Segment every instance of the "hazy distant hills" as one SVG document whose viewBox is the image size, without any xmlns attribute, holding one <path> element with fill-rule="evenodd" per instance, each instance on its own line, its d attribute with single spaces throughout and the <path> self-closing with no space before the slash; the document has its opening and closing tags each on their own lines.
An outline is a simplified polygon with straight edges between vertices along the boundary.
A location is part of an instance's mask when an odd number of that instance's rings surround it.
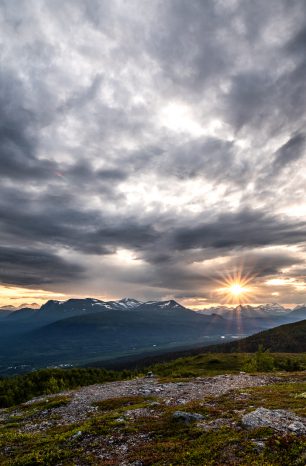
<svg viewBox="0 0 306 466">
<path fill-rule="evenodd" d="M 8 305 L 0 307 L 0 311 L 12 311 L 12 312 L 26 307 L 34 309 L 38 309 L 41 307 L 36 303 L 32 303 L 30 304 L 26 303 L 23 304 L 18 306 Z"/>
<path fill-rule="evenodd" d="M 246 305 L 240 305 L 234 308 L 225 306 L 214 307 L 199 311 L 200 313 L 205 314 L 209 314 L 214 313 L 228 318 L 232 315 L 240 315 L 244 317 L 252 317 L 261 318 L 275 316 L 284 316 L 288 315 L 291 311 L 276 303 L 270 303 L 263 305 L 256 306 Z"/>
<path fill-rule="evenodd" d="M 246 323 L 247 327 L 253 324 L 265 328 L 273 327 L 282 323 L 295 322 L 301 320 L 306 319 L 306 304 L 296 306 L 293 310 L 284 308 L 284 307 L 276 303 L 271 303 L 263 305 L 256 306 L 246 305 L 240 305 L 234 308 L 227 307 L 225 306 L 215 307 L 199 311 L 197 311 L 204 315 L 208 315 L 213 313 L 219 315 L 228 320 L 239 320 Z"/>
<path fill-rule="evenodd" d="M 304 319 L 306 314 L 306 306 L 300 306 L 291 311 L 273 303 L 263 306 L 238 306 L 234 309 L 223 307 L 196 312 L 186 308 L 174 300 L 142 302 L 131 298 L 126 298 L 116 301 L 103 301 L 91 298 L 62 301 L 50 300 L 39 309 L 25 308 L 13 311 L 0 311 L 0 372 L 5 373 L 8 366 L 19 368 L 24 365 L 30 368 L 51 365 L 71 364 L 76 365 L 98 360 L 108 360 L 128 355 L 138 355 L 144 352 L 167 351 L 194 345 L 208 345 L 240 338 L 286 323 Z"/>
<path fill-rule="evenodd" d="M 302 306 L 297 306 L 289 315 L 290 321 L 298 321 L 302 319 L 306 319 L 306 305 L 300 305 Z"/>
</svg>

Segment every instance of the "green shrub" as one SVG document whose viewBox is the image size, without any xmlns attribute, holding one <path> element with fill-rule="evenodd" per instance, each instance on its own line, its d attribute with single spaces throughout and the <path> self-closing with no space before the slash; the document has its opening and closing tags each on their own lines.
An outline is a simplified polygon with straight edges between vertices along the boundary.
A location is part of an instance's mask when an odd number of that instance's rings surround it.
<svg viewBox="0 0 306 466">
<path fill-rule="evenodd" d="M 255 371 L 264 372 L 273 371 L 275 368 L 275 361 L 274 357 L 270 354 L 269 350 L 264 350 L 263 346 L 259 345 L 257 352 L 247 361 L 243 367 L 246 372 L 257 372 Z"/>
</svg>

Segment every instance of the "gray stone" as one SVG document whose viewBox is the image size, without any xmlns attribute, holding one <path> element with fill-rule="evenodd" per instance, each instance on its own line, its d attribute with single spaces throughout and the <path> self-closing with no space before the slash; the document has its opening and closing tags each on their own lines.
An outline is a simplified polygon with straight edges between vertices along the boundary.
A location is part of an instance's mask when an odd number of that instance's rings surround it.
<svg viewBox="0 0 306 466">
<path fill-rule="evenodd" d="M 306 431 L 306 424 L 300 421 L 295 421 L 288 425 L 288 429 L 293 432 L 298 433 L 305 433 Z"/>
<path fill-rule="evenodd" d="M 200 414 L 196 413 L 191 413 L 180 411 L 175 411 L 172 416 L 173 418 L 173 419 L 182 421 L 186 423 L 189 423 L 193 421 L 198 421 L 204 419 L 204 416 Z"/>
<path fill-rule="evenodd" d="M 242 417 L 242 425 L 247 428 L 269 427 L 277 431 L 285 433 L 288 432 L 293 432 L 297 434 L 302 434 L 306 433 L 306 419 L 299 417 L 292 413 L 288 411 L 284 410 L 271 410 L 261 407 L 247 414 Z"/>
<path fill-rule="evenodd" d="M 253 440 L 253 444 L 254 444 L 256 450 L 258 451 L 262 451 L 265 447 L 265 442 L 263 441 L 257 440 Z"/>
<path fill-rule="evenodd" d="M 161 405 L 162 404 L 156 401 L 154 401 L 150 403 L 150 406 L 153 407 L 157 407 Z"/>
<path fill-rule="evenodd" d="M 121 417 L 117 418 L 116 421 L 120 423 L 124 423 L 125 421 L 125 419 Z"/>
</svg>

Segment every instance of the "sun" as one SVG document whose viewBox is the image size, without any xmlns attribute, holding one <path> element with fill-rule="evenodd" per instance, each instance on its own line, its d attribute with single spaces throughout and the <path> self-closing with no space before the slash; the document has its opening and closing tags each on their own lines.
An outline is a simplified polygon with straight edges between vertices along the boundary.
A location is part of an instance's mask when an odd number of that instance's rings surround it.
<svg viewBox="0 0 306 466">
<path fill-rule="evenodd" d="M 244 304 L 249 301 L 252 290 L 249 284 L 250 280 L 248 280 L 243 277 L 239 279 L 235 278 L 231 278 L 227 280 L 224 284 L 225 286 L 220 290 L 224 295 L 225 300 L 227 303 L 238 304 Z"/>
<path fill-rule="evenodd" d="M 217 281 L 220 283 L 221 287 L 217 289 L 217 293 L 221 295 L 222 302 L 229 304 L 245 304 L 250 302 L 251 298 L 254 298 L 254 288 L 251 284 L 252 280 L 256 277 L 254 275 L 246 274 L 241 271 L 230 274 L 226 274 L 223 279 Z"/>
<path fill-rule="evenodd" d="M 235 283 L 229 287 L 229 290 L 234 296 L 238 296 L 244 293 L 246 290 L 242 285 L 238 283 Z"/>
</svg>

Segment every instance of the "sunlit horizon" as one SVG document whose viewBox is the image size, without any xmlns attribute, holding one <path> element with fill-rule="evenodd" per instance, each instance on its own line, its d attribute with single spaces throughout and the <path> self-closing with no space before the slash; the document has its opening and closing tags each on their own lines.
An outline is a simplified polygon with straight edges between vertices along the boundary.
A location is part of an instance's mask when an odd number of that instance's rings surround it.
<svg viewBox="0 0 306 466">
<path fill-rule="evenodd" d="M 224 306 L 230 308 L 234 308 L 240 305 L 250 305 L 254 307 L 262 305 L 276 303 L 286 308 L 292 308 L 304 302 L 287 303 L 283 303 L 273 299 L 262 300 L 250 299 L 251 294 L 250 289 L 246 287 L 245 280 L 239 283 L 228 281 L 222 289 L 222 287 L 217 290 L 222 296 L 219 301 L 211 301 L 207 302 L 206 298 L 202 299 L 196 298 L 176 298 L 175 296 L 167 295 L 154 298 L 156 301 L 162 301 L 174 299 L 186 307 L 194 310 L 198 310 Z M 36 304 L 40 306 L 44 304 L 49 300 L 65 301 L 72 298 L 79 299 L 84 299 L 89 297 L 103 301 L 119 300 L 128 297 L 136 299 L 140 301 L 149 301 L 154 299 L 151 297 L 145 298 L 144 297 L 109 295 L 109 296 L 93 294 L 68 294 L 57 292 L 49 291 L 42 289 L 31 289 L 20 287 L 16 287 L 9 285 L 0 285 L 0 307 L 13 306 L 17 308 L 23 305 Z M 245 297 L 248 292 L 249 299 Z M 238 295 L 235 291 L 239 291 Z M 245 295 L 243 299 L 241 295 Z M 239 289 L 235 288 L 232 287 L 239 287 Z"/>
</svg>

